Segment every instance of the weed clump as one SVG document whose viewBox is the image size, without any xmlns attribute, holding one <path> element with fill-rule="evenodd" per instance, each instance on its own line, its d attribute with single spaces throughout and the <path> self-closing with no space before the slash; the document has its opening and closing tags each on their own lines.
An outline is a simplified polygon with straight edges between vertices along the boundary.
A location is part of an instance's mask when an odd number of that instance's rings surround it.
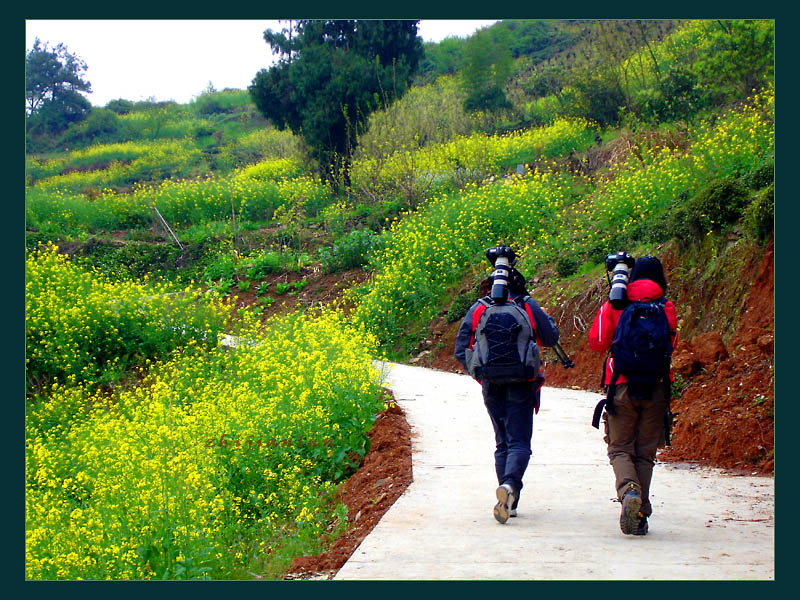
<svg viewBox="0 0 800 600">
<path fill-rule="evenodd" d="M 475 300 L 476 293 L 473 291 L 472 291 L 458 295 L 452 302 L 446 314 L 446 319 L 448 323 L 452 323 L 464 318 Z"/>
<path fill-rule="evenodd" d="M 765 241 L 774 228 L 774 182 L 760 191 L 744 211 L 743 220 L 743 230 L 754 238 L 761 241 Z"/>
<path fill-rule="evenodd" d="M 669 216 L 670 228 L 679 239 L 684 242 L 690 242 L 702 235 L 714 230 L 719 230 L 724 226 L 735 222 L 742 216 L 742 212 L 748 201 L 748 194 L 747 189 L 740 179 L 728 176 L 714 180 L 703 188 L 683 205 L 675 207 Z"/>
</svg>

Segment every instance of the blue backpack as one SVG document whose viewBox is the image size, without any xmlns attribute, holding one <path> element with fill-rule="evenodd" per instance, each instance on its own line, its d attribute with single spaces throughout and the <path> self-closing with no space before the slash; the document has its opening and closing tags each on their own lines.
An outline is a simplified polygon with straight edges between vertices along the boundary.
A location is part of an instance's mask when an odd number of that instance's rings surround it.
<svg viewBox="0 0 800 600">
<path fill-rule="evenodd" d="M 615 414 L 613 403 L 618 377 L 623 374 L 628 382 L 630 395 L 649 395 L 657 382 L 663 379 L 667 387 L 667 398 L 670 397 L 670 379 L 669 375 L 672 351 L 672 334 L 664 308 L 667 299 L 663 297 L 658 300 L 649 302 L 631 301 L 622 312 L 616 326 L 610 352 L 613 359 L 613 374 L 609 384 L 607 397 L 597 403 L 591 424 L 598 429 L 600 417 L 604 405 L 609 414 Z"/>
<path fill-rule="evenodd" d="M 611 347 L 611 355 L 614 360 L 614 374 L 612 381 L 621 374 L 631 383 L 654 384 L 668 374 L 673 349 L 671 332 L 664 308 L 667 299 L 663 298 L 656 301 L 648 302 L 631 301 L 622 312 L 618 321 Z"/>
</svg>

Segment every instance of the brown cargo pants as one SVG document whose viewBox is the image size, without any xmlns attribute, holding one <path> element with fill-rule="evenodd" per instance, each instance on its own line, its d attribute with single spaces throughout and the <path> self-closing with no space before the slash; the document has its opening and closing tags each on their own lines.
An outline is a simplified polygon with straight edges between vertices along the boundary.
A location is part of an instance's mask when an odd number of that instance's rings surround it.
<svg viewBox="0 0 800 600">
<path fill-rule="evenodd" d="M 667 406 L 664 384 L 657 384 L 651 398 L 642 400 L 629 398 L 628 387 L 625 383 L 617 385 L 613 403 L 616 414 L 611 416 L 604 410 L 603 417 L 605 434 L 604 440 L 608 445 L 608 456 L 615 475 L 617 494 L 620 500 L 628 485 L 632 482 L 639 487 L 642 498 L 641 514 L 651 516 L 652 508 L 649 498 L 649 492 L 657 449 L 665 444 L 665 433 L 664 418 Z"/>
</svg>

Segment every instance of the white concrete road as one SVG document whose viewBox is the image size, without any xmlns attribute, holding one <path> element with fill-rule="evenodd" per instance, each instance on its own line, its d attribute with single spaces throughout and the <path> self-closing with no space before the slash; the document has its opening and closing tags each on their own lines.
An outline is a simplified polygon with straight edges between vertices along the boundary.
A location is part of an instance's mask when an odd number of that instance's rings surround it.
<svg viewBox="0 0 800 600">
<path fill-rule="evenodd" d="M 654 510 L 647 536 L 625 536 L 618 527 L 620 505 L 615 500 L 613 475 L 600 433 L 589 424 L 598 394 L 555 388 L 543 389 L 541 410 L 534 420 L 533 455 L 525 477 L 518 517 L 500 525 L 493 517 L 496 483 L 493 464 L 494 436 L 477 383 L 465 376 L 390 363 L 387 379 L 412 428 L 413 482 L 335 576 L 337 580 L 774 580 L 774 482 L 773 478 L 728 475 L 720 471 L 687 464 L 656 463 L 651 493 Z"/>
</svg>

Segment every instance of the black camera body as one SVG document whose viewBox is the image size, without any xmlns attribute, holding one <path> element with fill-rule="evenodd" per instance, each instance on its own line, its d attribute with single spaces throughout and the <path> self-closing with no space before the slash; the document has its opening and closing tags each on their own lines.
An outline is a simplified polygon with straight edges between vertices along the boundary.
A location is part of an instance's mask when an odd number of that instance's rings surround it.
<svg viewBox="0 0 800 600">
<path fill-rule="evenodd" d="M 635 264 L 635 259 L 629 254 L 623 251 L 620 251 L 615 254 L 609 254 L 605 260 L 606 270 L 611 273 L 610 282 L 609 300 L 613 309 L 621 309 L 625 307 L 627 303 L 627 285 L 629 281 L 630 273 Z"/>
<path fill-rule="evenodd" d="M 490 294 L 491 299 L 498 303 L 505 303 L 508 298 L 508 282 L 511 275 L 512 267 L 516 264 L 517 260 L 516 254 L 510 246 L 501 245 L 486 250 L 486 257 L 495 269 L 491 276 L 493 279 L 493 283 Z"/>
</svg>

